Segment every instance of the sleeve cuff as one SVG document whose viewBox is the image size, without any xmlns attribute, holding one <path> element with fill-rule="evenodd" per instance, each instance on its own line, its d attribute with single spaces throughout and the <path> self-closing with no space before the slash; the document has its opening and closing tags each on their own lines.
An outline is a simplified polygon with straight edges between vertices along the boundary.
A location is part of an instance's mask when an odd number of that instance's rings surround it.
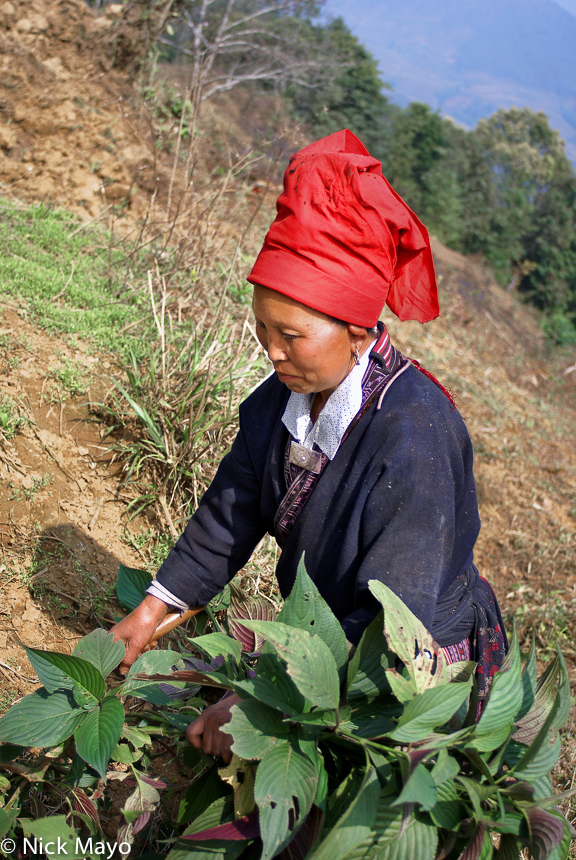
<svg viewBox="0 0 576 860">
<path fill-rule="evenodd" d="M 146 589 L 146 593 L 151 595 L 161 600 L 169 606 L 179 610 L 181 614 L 189 609 L 189 607 L 187 603 L 178 598 L 156 580 L 153 580 L 149 587 Z"/>
</svg>

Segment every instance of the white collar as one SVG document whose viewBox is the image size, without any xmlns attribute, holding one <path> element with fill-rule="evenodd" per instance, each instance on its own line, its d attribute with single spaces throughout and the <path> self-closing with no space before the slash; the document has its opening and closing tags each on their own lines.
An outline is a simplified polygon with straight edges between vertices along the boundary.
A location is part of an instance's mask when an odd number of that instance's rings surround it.
<svg viewBox="0 0 576 860">
<path fill-rule="evenodd" d="M 288 400 L 283 416 L 282 421 L 293 438 L 307 449 L 312 449 L 315 443 L 331 460 L 335 457 L 347 428 L 362 406 L 362 381 L 370 359 L 370 352 L 373 344 L 370 344 L 359 361 L 330 396 L 326 402 L 315 423 L 311 421 L 310 412 L 314 395 L 292 392 Z"/>
</svg>

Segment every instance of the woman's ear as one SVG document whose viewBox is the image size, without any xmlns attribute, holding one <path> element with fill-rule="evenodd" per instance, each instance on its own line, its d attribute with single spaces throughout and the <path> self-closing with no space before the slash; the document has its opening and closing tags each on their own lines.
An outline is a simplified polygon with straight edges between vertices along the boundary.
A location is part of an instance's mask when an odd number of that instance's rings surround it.
<svg viewBox="0 0 576 860">
<path fill-rule="evenodd" d="M 367 329 L 364 327 L 349 323 L 348 322 L 347 327 L 348 331 L 352 339 L 364 338 L 367 333 Z"/>
</svg>

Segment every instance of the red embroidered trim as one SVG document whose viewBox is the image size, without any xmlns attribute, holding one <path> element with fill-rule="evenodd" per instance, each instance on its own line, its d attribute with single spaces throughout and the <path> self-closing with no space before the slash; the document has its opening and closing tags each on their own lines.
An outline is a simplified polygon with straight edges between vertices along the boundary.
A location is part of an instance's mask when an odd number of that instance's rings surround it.
<svg viewBox="0 0 576 860">
<path fill-rule="evenodd" d="M 435 383 L 449 400 L 451 404 L 451 409 L 452 411 L 456 406 L 454 395 L 452 391 L 444 387 L 431 372 L 422 367 L 418 361 L 414 359 L 410 359 L 410 360 L 414 367 Z"/>
</svg>

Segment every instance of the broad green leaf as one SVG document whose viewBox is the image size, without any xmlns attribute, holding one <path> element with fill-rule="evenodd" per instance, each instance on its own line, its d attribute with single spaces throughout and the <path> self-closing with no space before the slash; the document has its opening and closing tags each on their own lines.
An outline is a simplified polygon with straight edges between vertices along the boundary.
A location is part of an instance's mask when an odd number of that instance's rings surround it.
<svg viewBox="0 0 576 860">
<path fill-rule="evenodd" d="M 309 576 L 306 570 L 303 555 L 299 563 L 295 582 L 276 621 L 305 630 L 320 637 L 328 647 L 335 661 L 342 682 L 348 661 L 348 651 L 345 635 L 340 624 L 325 601 L 320 594 L 315 584 Z"/>
<path fill-rule="evenodd" d="M 402 743 L 412 743 L 422 740 L 435 728 L 444 725 L 458 709 L 468 696 L 470 691 L 471 682 L 448 684 L 444 686 L 428 689 L 418 695 L 408 703 L 395 729 L 386 736 Z"/>
<path fill-rule="evenodd" d="M 141 655 L 132 666 L 127 674 L 125 683 L 116 691 L 116 695 L 130 695 L 149 701 L 153 704 L 161 706 L 173 704 L 173 700 L 166 693 L 161 690 L 160 682 L 155 682 L 144 679 L 137 679 L 137 675 L 153 676 L 157 674 L 161 675 L 170 673 L 174 665 L 182 666 L 181 658 L 179 654 L 172 651 L 162 650 L 151 650 Z M 170 681 L 172 685 L 185 687 L 184 682 Z"/>
<path fill-rule="evenodd" d="M 231 656 L 238 664 L 241 660 L 242 650 L 242 644 L 237 640 L 221 632 L 216 632 L 194 638 L 194 647 L 212 658 L 220 656 Z"/>
<path fill-rule="evenodd" d="M 202 821 L 201 817 L 217 800 L 219 805 L 214 807 L 213 813 L 217 809 L 224 808 L 224 799 L 231 796 L 232 788 L 221 780 L 215 765 L 208 770 L 196 777 L 188 788 L 180 804 L 178 816 L 178 824 L 187 824 L 191 822 Z M 185 832 L 199 832 L 212 826 L 216 826 L 223 822 L 217 819 L 216 824 L 206 824 L 206 828 L 199 825 L 197 830 L 191 828 Z"/>
<path fill-rule="evenodd" d="M 104 679 L 100 671 L 91 663 L 77 656 L 70 656 L 54 652 L 44 651 L 23 646 L 31 663 L 45 687 L 51 693 L 61 689 L 71 689 L 79 706 L 88 705 L 94 705 L 104 696 L 106 689 Z"/>
<path fill-rule="evenodd" d="M 570 681 L 563 655 L 557 644 L 557 654 L 560 665 L 559 674 L 558 696 L 559 700 L 559 706 L 557 714 L 552 726 L 553 729 L 559 730 L 565 727 L 569 717 L 572 703 Z"/>
<path fill-rule="evenodd" d="M 438 785 L 436 802 L 430 811 L 430 815 L 435 824 L 439 827 L 449 830 L 457 829 L 463 818 L 466 817 L 466 810 L 464 804 L 460 801 L 456 785 L 453 780 L 448 780 Z"/>
<path fill-rule="evenodd" d="M 496 672 L 489 695 L 480 719 L 470 740 L 470 745 L 481 752 L 495 750 L 506 741 L 510 734 L 516 716 L 522 705 L 523 697 L 523 689 L 519 648 L 517 637 L 515 631 L 511 643 L 510 650 L 500 670 Z"/>
<path fill-rule="evenodd" d="M 389 689 L 389 685 L 386 671 L 393 663 L 384 634 L 384 620 L 383 611 L 380 611 L 376 617 L 366 629 L 354 654 L 349 664 L 348 675 L 347 699 L 349 703 L 368 698 L 372 698 Z"/>
<path fill-rule="evenodd" d="M 83 849 L 89 846 L 90 839 L 81 836 L 68 824 L 64 815 L 57 815 L 38 819 L 34 821 L 20 818 L 20 821 L 24 836 L 31 840 L 35 837 L 46 846 L 54 842 L 53 856 L 66 857 L 70 860 L 78 860 L 85 857 L 93 857 L 97 856 Z"/>
<path fill-rule="evenodd" d="M 177 840 L 174 847 L 167 856 L 165 860 L 237 860 L 246 850 L 246 842 L 242 840 L 232 841 L 218 841 L 214 840 L 210 841 L 192 842 L 188 840 Z"/>
<path fill-rule="evenodd" d="M 121 736 L 130 742 L 135 748 L 139 749 L 143 746 L 150 743 L 150 735 L 146 732 L 128 725 L 124 725 L 122 731 Z"/>
<path fill-rule="evenodd" d="M 0 744 L 0 762 L 10 762 L 19 757 L 24 751 L 24 746 L 17 744 L 8 743 L 4 744 Z"/>
<path fill-rule="evenodd" d="M 475 779 L 459 775 L 456 779 L 458 783 L 464 787 L 472 803 L 477 819 L 482 820 L 485 816 L 482 805 L 488 800 L 496 798 L 498 794 L 498 786 L 483 783 Z"/>
<path fill-rule="evenodd" d="M 261 837 L 263 842 L 261 860 L 270 860 L 287 844 L 305 820 L 315 796 L 319 777 L 319 770 L 309 759 L 290 744 L 282 744 L 265 755 L 258 767 L 255 784 L 255 799 L 259 808 Z"/>
<path fill-rule="evenodd" d="M 337 708 L 339 703 L 339 678 L 336 664 L 330 650 L 323 640 L 318 637 L 298 628 L 294 628 L 279 622 L 246 621 L 245 626 L 266 638 L 276 649 L 278 654 L 286 663 L 288 672 L 301 693 L 314 705 L 320 707 Z"/>
<path fill-rule="evenodd" d="M 112 751 L 110 758 L 114 761 L 126 764 L 132 764 L 142 759 L 143 751 L 139 750 L 134 750 L 129 744 L 118 742 Z"/>
<path fill-rule="evenodd" d="M 384 630 L 390 650 L 397 654 L 406 667 L 414 692 L 423 692 L 428 689 L 450 682 L 460 675 L 464 681 L 472 672 L 472 667 L 468 664 L 449 665 L 442 650 L 438 645 L 431 634 L 420 621 L 391 589 L 378 580 L 371 580 L 368 585 L 372 593 L 384 608 Z"/>
<path fill-rule="evenodd" d="M 152 580 L 151 574 L 144 570 L 130 568 L 120 563 L 115 588 L 118 600 L 121 606 L 125 609 L 131 611 L 137 607 L 145 597 L 146 591 Z"/>
<path fill-rule="evenodd" d="M 79 755 L 75 754 L 65 780 L 66 783 L 74 787 L 83 788 L 87 788 L 93 786 L 100 778 L 96 771 L 88 766 L 84 760 Z"/>
<path fill-rule="evenodd" d="M 529 655 L 526 663 L 522 670 L 522 682 L 523 692 L 522 705 L 517 716 L 517 725 L 521 720 L 532 708 L 537 690 L 537 677 L 536 656 L 535 639 L 533 634 Z"/>
<path fill-rule="evenodd" d="M 514 769 L 514 774 L 516 778 L 532 782 L 541 777 L 547 776 L 557 762 L 561 751 L 560 739 L 556 733 L 550 732 L 547 739 L 542 743 L 536 755 L 531 756 L 526 764 L 522 765 L 521 760 L 526 756 L 527 750 L 526 746 L 511 742 L 506 750 L 505 759 L 508 765 Z"/>
<path fill-rule="evenodd" d="M 105 778 L 107 765 L 113 750 L 117 743 L 122 730 L 124 719 L 124 709 L 118 698 L 114 695 L 106 696 L 98 707 L 83 714 L 83 720 L 75 732 L 76 749 L 79 755 Z"/>
<path fill-rule="evenodd" d="M 527 837 L 529 834 L 527 821 L 525 815 L 521 812 L 507 810 L 504 815 L 490 820 L 490 829 L 502 834 L 513 835 L 518 838 L 521 837 Z"/>
<path fill-rule="evenodd" d="M 340 724 L 349 728 L 358 736 L 364 738 L 379 738 L 393 730 L 396 720 L 402 713 L 402 707 L 397 699 L 384 693 L 376 698 L 359 703 L 353 708 L 349 719 L 345 721 L 345 716 L 340 708 Z"/>
<path fill-rule="evenodd" d="M 375 767 L 369 766 L 367 769 L 358 791 L 346 807 L 342 815 L 330 829 L 327 835 L 309 856 L 308 860 L 341 860 L 360 844 L 369 837 L 376 814 L 380 790 L 380 784 Z"/>
<path fill-rule="evenodd" d="M 350 715 L 350 708 L 346 707 L 339 710 L 332 708 L 316 708 L 309 712 L 294 715 L 284 718 L 283 723 L 292 723 L 294 722 L 302 724 L 329 728 L 333 728 L 338 724 L 342 725 L 343 722 L 349 719 Z"/>
<path fill-rule="evenodd" d="M 0 838 L 4 837 L 14 825 L 17 817 L 19 813 L 19 809 L 12 809 L 7 812 L 3 809 L 0 808 Z"/>
<path fill-rule="evenodd" d="M 432 770 L 432 775 L 437 786 L 439 786 L 449 780 L 451 780 L 459 773 L 460 767 L 459 763 L 448 753 L 446 749 L 440 749 L 438 756 L 437 761 Z"/>
<path fill-rule="evenodd" d="M 286 743 L 290 729 L 283 721 L 282 716 L 279 712 L 256 700 L 247 700 L 233 706 L 231 710 L 231 720 L 222 729 L 234 737 L 233 751 L 242 758 L 249 760 L 261 758 L 274 747 L 281 743 Z"/>
<path fill-rule="evenodd" d="M 389 806 L 389 798 L 382 796 L 379 803 L 371 834 L 342 860 L 434 860 L 438 841 L 438 834 L 435 826 L 417 818 L 411 813 L 405 820 L 402 809 Z"/>
<path fill-rule="evenodd" d="M 125 653 L 125 647 L 122 641 L 114 642 L 114 635 L 98 628 L 80 640 L 73 652 L 74 656 L 81 658 L 93 664 L 105 679 L 113 669 L 118 666 Z"/>
<path fill-rule="evenodd" d="M 77 707 L 70 691 L 61 691 L 50 694 L 45 688 L 40 688 L 16 703 L 0 720 L 0 741 L 35 747 L 51 747 L 68 740 L 86 713 Z"/>
<path fill-rule="evenodd" d="M 419 763 L 414 769 L 403 788 L 398 798 L 391 803 L 392 807 L 406 803 L 418 803 L 425 812 L 429 810 L 437 803 L 438 793 L 436 783 L 430 771 L 423 763 Z"/>
<path fill-rule="evenodd" d="M 304 712 L 307 701 L 288 674 L 284 663 L 276 653 L 262 653 L 259 658 L 255 677 L 235 682 L 233 688 L 241 693 L 245 693 L 286 714 L 291 715 Z"/>
<path fill-rule="evenodd" d="M 402 703 L 406 703 L 413 699 L 416 695 L 416 691 L 413 682 L 395 669 L 387 669 L 386 672 L 387 681 L 394 696 Z"/>
</svg>

